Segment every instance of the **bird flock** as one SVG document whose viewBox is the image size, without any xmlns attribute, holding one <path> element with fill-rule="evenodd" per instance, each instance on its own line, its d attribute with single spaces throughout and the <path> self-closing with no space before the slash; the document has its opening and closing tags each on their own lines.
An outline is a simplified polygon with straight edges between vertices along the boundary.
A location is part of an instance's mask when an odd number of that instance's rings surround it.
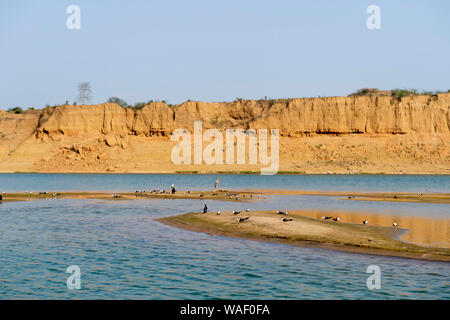
<svg viewBox="0 0 450 320">
<path fill-rule="evenodd" d="M 279 215 L 284 216 L 280 218 L 283 223 L 289 222 L 295 220 L 292 218 L 287 218 L 288 214 L 289 214 L 288 211 L 277 210 L 276 213 Z M 338 216 L 323 216 L 322 215 L 321 220 L 330 220 L 338 222 L 341 221 L 340 217 Z M 240 223 L 244 222 L 250 219 L 249 215 L 246 217 L 238 217 L 237 216 L 236 221 Z M 242 212 L 239 210 L 232 210 L 231 214 L 236 215 L 238 215 Z M 365 219 L 361 221 L 363 225 L 367 225 L 369 223 L 367 219 Z M 208 211 L 207 205 L 205 204 L 204 206 L 203 213 L 207 213 Z M 398 227 L 398 224 L 395 220 L 392 225 L 392 226 L 396 228 Z M 221 215 L 222 211 L 217 209 L 216 213 L 217 215 Z M 250 208 L 245 209 L 246 213 L 250 212 Z"/>
</svg>

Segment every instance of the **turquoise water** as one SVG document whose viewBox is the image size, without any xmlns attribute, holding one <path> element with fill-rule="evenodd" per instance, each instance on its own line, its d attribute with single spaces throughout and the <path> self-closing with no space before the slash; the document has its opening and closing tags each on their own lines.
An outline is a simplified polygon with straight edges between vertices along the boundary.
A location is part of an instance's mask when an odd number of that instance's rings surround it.
<svg viewBox="0 0 450 320">
<path fill-rule="evenodd" d="M 0 174 L 0 191 L 38 191 L 44 189 L 48 190 L 61 191 L 77 190 L 81 191 L 94 190 L 127 191 L 141 189 L 168 189 L 173 182 L 179 189 L 212 189 L 218 176 L 221 180 L 220 187 L 234 189 L 251 188 L 284 189 L 338 191 L 389 191 L 422 192 L 450 192 L 450 175 L 444 175 L 276 175 L 272 176 L 252 175 L 204 175 L 182 174 L 178 175 L 162 174 Z"/>
<path fill-rule="evenodd" d="M 71 299 L 301 299 L 450 299 L 450 263 L 444 263 L 346 253 L 214 236 L 177 229 L 157 222 L 155 218 L 199 210 L 204 206 L 201 200 L 160 200 L 122 201 L 49 199 L 37 201 L 0 204 L 0 299 L 24 298 Z M 216 176 L 134 175 L 52 175 L 13 174 L 0 176 L 0 188 L 7 191 L 44 190 L 129 190 L 167 186 L 174 182 L 181 189 L 184 184 L 196 189 L 209 186 Z M 391 190 L 399 190 L 406 178 L 409 190 L 418 190 L 423 183 L 439 191 L 449 190 L 448 177 L 430 176 L 363 176 L 332 176 L 328 185 L 324 176 L 291 176 L 265 177 L 256 183 L 257 176 L 222 176 L 223 187 L 236 188 L 246 187 L 270 188 L 283 183 L 291 189 L 301 185 L 303 189 L 329 190 L 340 185 L 357 189 L 380 190 L 383 184 Z M 208 201 L 209 210 L 229 210 L 247 207 L 268 209 L 285 208 L 336 208 L 395 212 L 399 214 L 431 214 L 448 219 L 449 205 L 385 203 L 342 201 L 332 197 L 270 197 L 266 200 L 249 204 L 213 201 Z M 381 268 L 381 290 L 369 290 L 366 286 L 366 268 L 373 263 Z M 77 264 L 81 270 L 81 290 L 68 290 L 66 284 L 66 267 Z"/>
</svg>

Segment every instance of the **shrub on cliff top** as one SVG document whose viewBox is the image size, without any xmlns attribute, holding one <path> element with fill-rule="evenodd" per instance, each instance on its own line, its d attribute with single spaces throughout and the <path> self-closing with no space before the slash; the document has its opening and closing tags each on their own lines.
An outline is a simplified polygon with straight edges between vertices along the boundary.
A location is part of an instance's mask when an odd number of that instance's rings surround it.
<svg viewBox="0 0 450 320">
<path fill-rule="evenodd" d="M 352 93 L 348 96 L 366 96 L 375 95 L 377 94 L 379 90 L 376 88 L 363 88 L 358 90 L 353 93 Z"/>
<path fill-rule="evenodd" d="M 19 107 L 14 107 L 16 108 L 11 108 L 7 110 L 7 112 L 17 114 L 19 114 L 23 112 L 23 109 Z"/>
<path fill-rule="evenodd" d="M 109 103 L 115 103 L 119 105 L 124 108 L 128 107 L 128 103 L 123 100 L 117 97 L 111 97 L 106 101 Z"/>
<path fill-rule="evenodd" d="M 391 90 L 391 96 L 397 98 L 401 98 L 406 96 L 417 95 L 418 93 L 419 92 L 415 89 L 395 89 Z M 423 94 L 429 94 L 424 92 Z"/>
</svg>

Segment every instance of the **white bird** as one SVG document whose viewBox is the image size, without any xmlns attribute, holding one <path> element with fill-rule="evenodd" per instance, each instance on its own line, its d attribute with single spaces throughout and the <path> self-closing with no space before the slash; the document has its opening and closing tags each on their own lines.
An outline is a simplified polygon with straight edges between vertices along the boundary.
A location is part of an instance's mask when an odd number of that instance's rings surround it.
<svg viewBox="0 0 450 320">
<path fill-rule="evenodd" d="M 341 219 L 338 217 L 334 218 L 331 220 L 338 221 Z"/>
<path fill-rule="evenodd" d="M 221 211 L 219 209 L 217 212 L 217 215 L 220 215 L 221 213 Z"/>
<path fill-rule="evenodd" d="M 397 222 L 394 221 L 393 223 L 393 227 L 397 227 Z"/>
<path fill-rule="evenodd" d="M 249 212 L 251 210 L 248 208 L 244 211 Z"/>
<path fill-rule="evenodd" d="M 368 222 L 369 221 L 365 220 L 364 219 L 363 224 L 367 224 Z"/>
</svg>

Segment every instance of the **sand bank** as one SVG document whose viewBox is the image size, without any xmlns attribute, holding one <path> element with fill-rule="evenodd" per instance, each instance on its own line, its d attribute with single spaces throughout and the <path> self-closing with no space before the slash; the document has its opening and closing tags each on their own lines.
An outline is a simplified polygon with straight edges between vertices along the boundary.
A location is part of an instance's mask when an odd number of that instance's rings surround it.
<svg viewBox="0 0 450 320">
<path fill-rule="evenodd" d="M 159 221 L 169 225 L 193 231 L 203 232 L 216 235 L 236 237 L 264 241 L 271 241 L 302 246 L 310 246 L 343 251 L 431 260 L 445 261 L 450 262 L 450 249 L 441 247 L 429 247 L 402 241 L 399 238 L 406 233 L 406 229 L 352 223 L 348 222 L 338 222 L 330 220 L 323 220 L 306 216 L 304 211 L 289 212 L 288 217 L 294 220 L 285 223 L 281 221 L 282 216 L 273 211 L 259 211 L 255 212 L 242 213 L 235 215 L 230 212 L 224 212 L 219 215 L 213 212 L 205 214 L 199 213 L 191 213 L 158 219 Z M 250 217 L 246 222 L 237 222 L 237 217 Z M 331 213 L 318 211 L 314 214 L 326 215 Z"/>
<path fill-rule="evenodd" d="M 39 192 L 5 193 L 1 194 L 3 199 L 1 202 L 22 201 L 27 201 L 45 199 L 89 199 L 112 200 L 132 200 L 156 198 L 159 199 L 202 199 L 228 201 L 252 201 L 258 199 L 258 194 L 253 192 L 238 192 L 225 190 L 207 191 L 177 191 L 173 194 L 168 190 L 163 191 L 159 190 L 142 190 L 134 192 L 117 192 L 113 193 L 109 192 L 85 192 L 81 191 L 77 192 Z"/>
<path fill-rule="evenodd" d="M 252 190 L 252 192 L 270 195 L 296 195 L 319 196 L 333 196 L 340 197 L 344 200 L 363 201 L 376 201 L 399 202 L 433 203 L 450 204 L 450 193 L 434 193 L 390 192 L 358 192 L 336 191 L 325 191 L 303 190 L 275 190 L 260 189 L 256 190 Z M 244 191 L 248 193 L 248 190 Z"/>
</svg>

